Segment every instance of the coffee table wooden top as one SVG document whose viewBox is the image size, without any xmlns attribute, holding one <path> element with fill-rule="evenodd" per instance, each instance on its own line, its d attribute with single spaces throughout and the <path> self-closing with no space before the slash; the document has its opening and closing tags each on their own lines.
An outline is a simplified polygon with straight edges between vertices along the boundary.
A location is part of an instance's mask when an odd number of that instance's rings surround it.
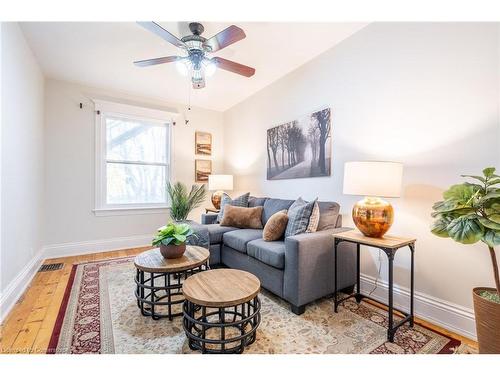
<svg viewBox="0 0 500 375">
<path fill-rule="evenodd" d="M 198 305 L 209 307 L 228 307 L 233 306 L 247 302 L 257 296 L 260 290 L 260 282 L 258 278 L 249 272 L 232 269 L 216 269 L 198 273 L 187 278 L 183 285 L 183 293 L 186 299 Z"/>
<path fill-rule="evenodd" d="M 170 272 L 179 272 L 189 270 L 197 267 L 205 263 L 208 259 L 210 254 L 207 249 L 197 246 L 192 246 L 188 245 L 185 252 L 182 257 L 174 259 L 165 259 L 161 254 L 159 248 L 152 249 L 144 252 L 135 257 L 134 262 L 136 268 L 142 271 L 155 273 Z"/>
<path fill-rule="evenodd" d="M 416 238 L 408 238 L 385 235 L 381 238 L 374 238 L 365 236 L 360 232 L 356 230 L 348 230 L 350 231 L 341 232 L 333 234 L 333 237 L 345 240 L 362 244 L 370 246 L 387 248 L 392 249 L 397 249 L 403 247 L 412 243 L 416 242 Z"/>
</svg>

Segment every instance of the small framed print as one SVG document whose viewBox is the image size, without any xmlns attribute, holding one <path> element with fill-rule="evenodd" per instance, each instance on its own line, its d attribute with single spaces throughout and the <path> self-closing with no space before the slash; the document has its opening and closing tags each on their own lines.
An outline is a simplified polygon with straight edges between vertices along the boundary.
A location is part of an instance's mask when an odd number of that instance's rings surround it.
<svg viewBox="0 0 500 375">
<path fill-rule="evenodd" d="M 195 132 L 195 153 L 196 155 L 200 155 L 211 156 L 212 154 L 212 137 L 211 133 L 205 132 L 197 132 L 199 131 Z"/>
<path fill-rule="evenodd" d="M 195 181 L 201 183 L 208 183 L 208 176 L 211 174 L 212 170 L 212 164 L 211 160 L 196 159 L 195 162 Z"/>
</svg>

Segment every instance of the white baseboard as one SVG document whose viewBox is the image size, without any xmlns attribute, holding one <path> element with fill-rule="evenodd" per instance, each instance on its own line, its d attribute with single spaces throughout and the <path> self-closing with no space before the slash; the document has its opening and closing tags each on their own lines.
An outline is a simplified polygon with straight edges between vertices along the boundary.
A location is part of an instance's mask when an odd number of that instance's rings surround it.
<svg viewBox="0 0 500 375">
<path fill-rule="evenodd" d="M 138 236 L 122 237 L 109 239 L 60 244 L 45 246 L 7 287 L 0 297 L 0 320 L 2 321 L 28 286 L 34 276 L 45 259 L 80 255 L 99 252 L 146 246 L 151 243 L 151 235 L 140 235 Z M 415 292 L 415 313 L 418 317 L 469 338 L 476 340 L 474 315 L 473 310 L 420 292 Z M 409 290 L 395 284 L 394 289 L 394 307 L 408 311 Z M 387 281 L 379 280 L 378 285 L 371 296 L 386 303 L 388 286 Z M 368 294 L 375 285 L 375 280 L 372 276 L 361 274 L 361 289 L 364 294 Z"/>
<path fill-rule="evenodd" d="M 476 335 L 474 315 L 473 310 L 420 292 L 415 292 L 415 315 L 418 317 L 451 331 L 474 340 L 477 339 Z M 410 293 L 409 289 L 394 284 L 394 306 L 404 311 L 409 311 L 409 299 Z M 372 294 L 372 297 L 383 302 L 387 302 L 388 284 L 386 281 L 378 279 L 377 287 Z M 367 294 L 375 287 L 375 278 L 369 275 L 361 274 L 361 293 Z"/>
<path fill-rule="evenodd" d="M 0 322 L 4 321 L 10 311 L 28 287 L 33 278 L 38 271 L 44 259 L 43 255 L 43 251 L 39 251 L 32 259 L 19 273 L 7 286 L 0 296 Z"/>
<path fill-rule="evenodd" d="M 43 248 L 44 258 L 47 259 L 88 254 L 98 252 L 110 251 L 138 247 L 147 246 L 151 244 L 152 237 L 150 235 L 142 235 L 126 237 L 121 237 L 99 240 L 57 244 L 45 246 Z"/>
<path fill-rule="evenodd" d="M 47 259 L 88 254 L 92 253 L 110 251 L 138 247 L 147 246 L 151 244 L 151 234 L 143 235 L 99 240 L 57 244 L 53 245 L 45 246 L 35 256 L 21 271 L 16 278 L 9 283 L 0 297 L 0 321 L 2 322 L 7 315 L 26 289 L 37 272 L 44 260 Z"/>
</svg>

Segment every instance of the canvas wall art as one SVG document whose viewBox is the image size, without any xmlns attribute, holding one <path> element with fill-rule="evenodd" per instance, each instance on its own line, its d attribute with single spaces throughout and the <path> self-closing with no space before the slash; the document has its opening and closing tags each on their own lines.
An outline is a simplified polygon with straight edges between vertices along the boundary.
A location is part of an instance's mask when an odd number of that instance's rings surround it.
<svg viewBox="0 0 500 375">
<path fill-rule="evenodd" d="M 289 179 L 330 176 L 331 172 L 331 111 L 329 107 L 300 117 L 294 120 L 267 130 L 267 180 Z"/>
<path fill-rule="evenodd" d="M 195 153 L 198 155 L 211 155 L 212 153 L 212 136 L 210 133 L 204 132 L 195 132 Z"/>
<path fill-rule="evenodd" d="M 212 172 L 212 164 L 211 160 L 207 160 L 197 159 L 195 161 L 195 181 L 197 182 L 204 183 L 208 183 L 208 177 Z"/>
</svg>

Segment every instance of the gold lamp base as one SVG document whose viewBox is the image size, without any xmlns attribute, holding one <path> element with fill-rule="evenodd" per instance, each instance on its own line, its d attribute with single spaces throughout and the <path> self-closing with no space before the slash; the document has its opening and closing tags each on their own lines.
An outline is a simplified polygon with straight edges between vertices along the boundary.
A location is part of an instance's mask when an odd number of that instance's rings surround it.
<svg viewBox="0 0 500 375">
<path fill-rule="evenodd" d="M 353 220 L 356 226 L 365 236 L 379 238 L 383 236 L 389 229 L 393 223 L 394 215 L 394 211 L 392 206 L 388 202 L 383 200 L 383 199 L 371 197 L 365 197 L 364 199 L 358 202 L 353 206 L 352 215 Z"/>
<path fill-rule="evenodd" d="M 217 190 L 219 191 L 216 191 L 212 194 L 211 199 L 213 205 L 215 209 L 220 209 L 220 205 L 222 197 L 224 192 L 221 190 Z"/>
</svg>

